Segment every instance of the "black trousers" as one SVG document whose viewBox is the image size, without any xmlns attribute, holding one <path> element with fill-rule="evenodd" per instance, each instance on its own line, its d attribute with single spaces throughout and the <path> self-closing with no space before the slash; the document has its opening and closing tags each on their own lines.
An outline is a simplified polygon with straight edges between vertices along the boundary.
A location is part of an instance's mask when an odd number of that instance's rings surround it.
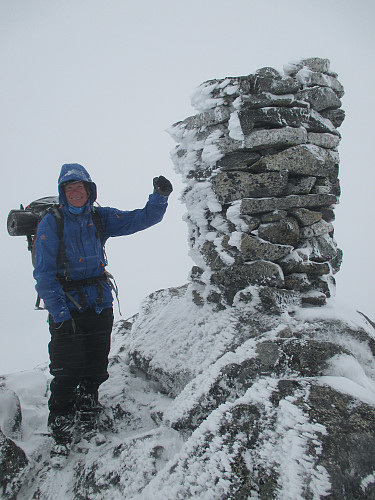
<svg viewBox="0 0 375 500">
<path fill-rule="evenodd" d="M 110 349 L 110 339 L 113 323 L 113 311 L 111 307 L 98 314 L 93 310 L 87 310 L 81 313 L 73 311 L 72 316 L 73 320 L 55 324 L 51 316 L 49 316 L 49 328 L 51 335 L 51 340 L 49 344 L 50 372 L 54 377 L 50 385 L 51 394 L 49 401 L 49 409 L 51 414 L 68 414 L 74 411 L 76 396 L 79 387 L 89 394 L 97 394 L 98 388 L 108 377 L 108 357 Z"/>
</svg>

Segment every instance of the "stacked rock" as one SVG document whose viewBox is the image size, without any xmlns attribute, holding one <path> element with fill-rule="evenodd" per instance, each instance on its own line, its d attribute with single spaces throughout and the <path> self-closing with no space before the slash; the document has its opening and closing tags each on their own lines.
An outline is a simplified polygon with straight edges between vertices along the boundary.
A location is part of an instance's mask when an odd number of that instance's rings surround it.
<svg viewBox="0 0 375 500">
<path fill-rule="evenodd" d="M 196 264 L 191 273 L 194 302 L 214 302 L 221 308 L 240 300 L 254 301 L 264 312 L 277 313 L 305 305 L 324 305 L 334 291 L 335 283 L 333 275 L 339 270 L 342 254 L 333 237 L 334 207 L 340 195 L 338 145 L 341 139 L 338 130 L 345 116 L 340 99 L 345 93 L 327 59 L 311 58 L 286 65 L 283 74 L 271 68 L 263 68 L 248 76 L 208 81 L 199 86 L 192 96 L 192 104 L 200 113 L 172 126 L 170 132 L 178 144 L 172 155 L 176 171 L 182 174 L 186 187 L 182 196 L 187 206 L 186 220 L 189 228 L 190 254 Z"/>
</svg>

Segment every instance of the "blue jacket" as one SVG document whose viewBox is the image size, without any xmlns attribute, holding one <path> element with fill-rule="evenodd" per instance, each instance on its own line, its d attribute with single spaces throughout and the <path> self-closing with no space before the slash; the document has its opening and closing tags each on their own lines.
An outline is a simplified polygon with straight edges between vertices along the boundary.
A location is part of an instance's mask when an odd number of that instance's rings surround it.
<svg viewBox="0 0 375 500">
<path fill-rule="evenodd" d="M 65 245 L 67 260 L 69 264 L 70 276 L 73 281 L 88 278 L 98 277 L 104 273 L 105 259 L 104 251 L 91 215 L 93 205 L 97 195 L 97 188 L 85 168 L 77 164 L 66 164 L 62 166 L 58 182 L 59 190 L 59 199 L 64 219 L 63 241 Z M 59 243 L 55 218 L 52 214 L 47 214 L 41 221 L 38 227 L 35 245 L 36 251 L 36 257 L 34 275 L 37 291 L 55 322 L 65 321 L 71 318 L 71 311 L 77 308 L 74 303 L 67 298 L 56 276 L 65 276 L 66 269 L 57 258 Z M 152 192 L 144 208 L 131 211 L 123 211 L 109 207 L 96 207 L 102 222 L 105 241 L 110 237 L 129 235 L 147 228 L 161 221 L 166 210 L 168 197 Z M 81 304 L 78 291 L 72 291 L 68 293 L 86 309 L 92 307 L 98 314 L 104 309 L 112 306 L 113 299 L 110 285 L 103 281 L 98 284 L 83 287 L 85 304 Z M 90 196 L 82 214 L 76 216 L 70 212 L 62 184 L 73 180 L 86 182 L 90 187 Z M 98 301 L 98 286 L 102 287 L 103 296 L 102 301 Z"/>
</svg>

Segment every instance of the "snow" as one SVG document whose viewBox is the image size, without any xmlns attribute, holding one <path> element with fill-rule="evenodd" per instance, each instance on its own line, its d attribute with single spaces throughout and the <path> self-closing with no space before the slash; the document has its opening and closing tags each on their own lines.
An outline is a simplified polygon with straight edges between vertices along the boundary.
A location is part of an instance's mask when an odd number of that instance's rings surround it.
<svg viewBox="0 0 375 500">
<path fill-rule="evenodd" d="M 226 95 L 231 96 L 237 93 L 239 88 L 239 84 L 232 84 L 230 78 L 227 78 L 222 81 L 212 82 L 206 82 L 197 87 L 191 95 L 191 104 L 197 111 L 204 112 L 221 105 L 225 103 L 225 99 L 214 94 L 217 90 L 222 97 Z"/>
<path fill-rule="evenodd" d="M 225 353 L 226 347 L 232 340 L 235 333 L 233 326 L 233 318 L 231 309 L 222 310 L 213 316 L 211 307 L 205 306 L 198 309 L 191 301 L 188 294 L 182 297 L 177 294 L 172 297 L 164 291 L 159 291 L 157 304 L 154 300 L 146 299 L 142 304 L 141 314 L 134 324 L 133 330 L 138 333 L 131 337 L 130 348 L 133 352 L 138 349 L 144 352 L 155 350 L 156 354 L 151 361 L 151 367 L 162 364 L 172 373 L 182 373 L 189 369 L 190 377 L 201 373 Z M 165 359 L 165 352 L 169 352 L 168 359 Z M 147 311 L 147 315 L 142 314 L 142 310 Z M 158 335 L 161 330 L 163 335 Z M 220 335 L 215 334 L 220 331 Z"/>
<path fill-rule="evenodd" d="M 336 299 L 336 298 L 327 299 L 327 303 L 324 307 L 314 308 L 301 308 L 296 311 L 295 317 L 299 320 L 315 321 L 324 320 L 339 320 L 345 322 L 350 327 L 364 329 L 368 335 L 375 339 L 374 330 L 362 315 L 355 312 L 355 310 L 346 303 Z"/>
<path fill-rule="evenodd" d="M 202 152 L 202 160 L 203 162 L 208 164 L 209 165 L 215 165 L 215 164 L 222 156 L 221 152 L 215 144 L 205 144 L 205 145 Z"/>
<path fill-rule="evenodd" d="M 203 84 L 197 87 L 193 93 L 191 97 L 191 104 L 197 111 L 203 112 L 220 105 L 224 103 L 224 99 L 212 98 L 212 92 L 220 86 L 217 82 L 212 84 Z"/>
<path fill-rule="evenodd" d="M 314 446 L 316 455 L 320 453 L 320 446 L 319 435 L 326 434 L 326 429 L 318 423 L 312 423 L 299 407 L 294 404 L 298 395 L 281 401 L 276 413 L 277 423 L 274 431 L 268 436 L 266 445 L 257 451 L 267 467 L 275 467 L 280 470 L 278 498 L 284 500 L 305 498 L 303 487 L 304 477 L 312 477 L 309 485 L 314 494 L 314 498 L 320 498 L 327 495 L 330 489 L 330 483 L 327 471 L 321 466 L 317 466 L 312 459 L 311 446 Z M 304 395 L 301 390 L 300 396 Z"/>
<path fill-rule="evenodd" d="M 365 478 L 362 480 L 361 485 L 362 490 L 365 492 L 368 486 L 371 484 L 375 483 L 375 470 L 374 473 L 369 475 Z"/>
<path fill-rule="evenodd" d="M 229 85 L 231 80 L 229 78 L 225 78 L 227 79 L 224 79 L 221 83 L 217 85 L 218 88 L 223 89 L 228 85 Z"/>
<path fill-rule="evenodd" d="M 231 95 L 236 94 L 234 93 L 238 92 L 239 86 L 237 85 L 229 85 L 225 90 L 226 94 Z"/>
<path fill-rule="evenodd" d="M 229 137 L 236 140 L 242 141 L 244 140 L 244 136 L 237 111 L 236 111 L 231 114 L 228 124 L 229 132 Z"/>
<path fill-rule="evenodd" d="M 354 356 L 343 354 L 332 357 L 328 367 L 325 372 L 325 375 L 319 378 L 318 383 L 324 385 L 328 385 L 339 392 L 350 395 L 363 401 L 370 405 L 375 406 L 375 364 L 373 358 L 370 362 L 370 370 L 364 368 Z"/>
<path fill-rule="evenodd" d="M 222 247 L 221 238 L 214 235 L 208 228 L 207 212 L 209 211 L 212 216 L 211 225 L 219 231 L 223 236 L 227 231 L 227 222 L 220 214 L 222 207 L 218 200 L 210 182 L 194 182 L 190 181 L 183 197 L 183 200 L 187 206 L 188 212 L 184 217 L 189 226 L 189 242 L 191 246 L 189 253 L 195 263 L 208 273 L 209 269 L 202 256 L 201 247 L 208 241 L 213 241 L 215 245 L 217 253 L 219 254 L 223 261 L 229 264 L 233 263 L 233 259 Z"/>
<path fill-rule="evenodd" d="M 15 423 L 14 421 L 14 417 L 19 407 L 19 402 L 16 395 L 13 391 L 8 390 L 4 388 L 0 388 L 0 427 L 4 433 L 9 435 L 12 434 Z"/>
<path fill-rule="evenodd" d="M 186 409 L 199 404 L 200 399 L 207 393 L 223 367 L 229 364 L 239 364 L 244 361 L 252 358 L 256 356 L 256 351 L 257 339 L 249 339 L 233 352 L 227 352 L 222 356 L 216 352 L 217 361 L 210 364 L 201 374 L 199 371 L 202 364 L 198 366 L 194 372 L 199 374 L 191 381 L 177 397 L 172 405 L 168 409 L 165 415 L 165 420 L 172 422 L 177 420 L 183 417 Z M 285 325 L 281 325 L 262 336 L 264 340 L 275 339 L 276 335 L 283 329 Z M 227 342 L 231 340 L 230 330 L 225 323 L 233 320 L 230 316 L 226 318 L 223 314 L 220 318 L 222 329 L 228 328 Z"/>
<path fill-rule="evenodd" d="M 225 402 L 215 409 L 186 440 L 170 424 L 183 418 L 192 407 L 198 406 L 224 367 L 254 358 L 259 342 L 275 341 L 283 336 L 294 322 L 329 321 L 343 321 L 351 328 L 360 328 L 369 333 L 373 331 L 364 317 L 333 299 L 325 307 L 300 309 L 292 316 L 285 312 L 269 330 L 232 348 L 236 333 L 236 314 L 252 314 L 251 305 L 235 300 L 235 307 L 213 313 L 209 305 L 196 307 L 190 299 L 189 286 L 155 292 L 141 304 L 140 314 L 128 320 L 134 326 L 125 332 L 120 323 L 114 328 L 110 367 L 110 379 L 101 386 L 100 395 L 104 405 L 123 408 L 129 417 L 119 422 L 117 433 L 107 433 L 105 443 L 99 447 L 87 443 L 84 455 L 77 453 L 62 471 L 42 469 L 51 445 L 51 439 L 43 435 L 47 430 L 47 400 L 50 377 L 46 366 L 3 377 L 0 389 L 0 423 L 2 428 L 31 458 L 30 473 L 39 481 L 40 499 L 72 499 L 78 496 L 73 490 L 72 478 L 77 474 L 93 474 L 98 488 L 106 488 L 112 482 L 118 486 L 103 495 L 107 498 L 154 499 L 198 498 L 215 500 L 229 494 L 231 483 L 231 462 L 241 451 L 248 470 L 260 462 L 265 470 L 276 470 L 278 499 L 304 499 L 306 484 L 316 500 L 328 495 L 331 487 L 327 470 L 317 462 L 322 450 L 322 438 L 327 432 L 324 426 L 310 420 L 302 405 L 295 402 L 305 396 L 311 381 L 300 379 L 301 389 L 281 400 L 278 406 L 273 405 L 271 399 L 280 379 L 276 377 L 261 376 L 242 396 Z M 375 361 L 365 339 L 320 331 L 315 338 L 339 343 L 353 354 L 333 355 L 323 375 L 314 379 L 317 384 L 329 387 L 375 407 Z M 243 404 L 256 405 L 260 410 L 264 421 L 275 422 L 266 429 L 258 447 L 240 451 L 241 440 L 247 439 L 239 433 L 234 445 L 226 433 L 219 432 L 226 420 L 230 422 L 232 411 Z M 149 374 L 163 366 L 173 377 L 176 384 L 181 380 L 181 392 L 175 397 L 165 396 L 156 383 L 133 370 L 127 353 L 138 351 L 153 353 L 149 360 Z M 15 394 L 19 398 L 23 415 L 21 435 L 11 431 L 10 422 L 17 409 Z M 17 498 L 31 498 L 33 493 L 30 477 Z M 361 487 L 364 492 L 375 480 L 375 472 L 362 480 Z M 89 497 L 93 499 L 104 498 L 101 491 Z M 164 414 L 164 419 L 155 421 L 153 415 Z M 258 498 L 255 490 L 250 498 Z M 253 295 L 257 287 L 250 287 Z"/>
<path fill-rule="evenodd" d="M 301 84 L 305 85 L 309 83 L 311 79 L 311 77 L 312 71 L 305 67 L 304 67 L 296 74 L 296 78 Z"/>
<path fill-rule="evenodd" d="M 204 142 L 204 146 L 202 152 L 202 162 L 207 164 L 209 166 L 215 165 L 218 160 L 223 156 L 216 144 L 218 143 L 223 134 L 221 130 L 216 130 L 210 134 Z"/>
<path fill-rule="evenodd" d="M 47 390 L 50 377 L 46 369 L 37 369 L 33 370 L 7 375 L 5 385 L 6 389 L 11 391 L 18 396 L 22 411 L 22 437 L 24 441 L 23 449 L 28 452 L 33 446 L 35 433 L 42 427 L 45 428 L 47 421 L 46 411 L 47 395 Z M 2 406 L 1 413 L 5 414 L 10 413 L 7 409 Z"/>
<path fill-rule="evenodd" d="M 243 101 L 241 97 L 240 96 L 238 97 L 233 101 L 233 105 L 234 109 L 238 110 L 242 108 L 243 104 Z"/>
<path fill-rule="evenodd" d="M 241 214 L 241 206 L 242 200 L 237 200 L 232 203 L 232 204 L 227 210 L 227 217 L 236 227 L 237 231 L 241 231 L 246 232 L 247 229 L 248 231 L 248 227 L 244 220 L 242 219 Z"/>
<path fill-rule="evenodd" d="M 241 249 L 242 233 L 238 231 L 233 231 L 235 232 L 232 232 L 230 237 L 228 241 L 228 244 L 232 246 L 236 247 L 240 250 Z"/>
<path fill-rule="evenodd" d="M 347 378 L 343 376 L 321 376 L 318 381 L 321 385 L 328 385 L 337 391 L 354 397 L 370 405 L 375 406 L 375 394 L 373 389 L 367 389 Z"/>
</svg>

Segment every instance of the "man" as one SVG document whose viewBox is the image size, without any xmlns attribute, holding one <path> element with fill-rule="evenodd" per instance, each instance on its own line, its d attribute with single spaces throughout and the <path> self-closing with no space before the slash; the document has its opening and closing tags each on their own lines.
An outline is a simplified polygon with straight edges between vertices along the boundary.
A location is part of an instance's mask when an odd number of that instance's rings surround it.
<svg viewBox="0 0 375 500">
<path fill-rule="evenodd" d="M 68 455 L 77 412 L 93 414 L 100 409 L 98 398 L 98 388 L 108 377 L 107 368 L 113 317 L 111 285 L 105 273 L 106 258 L 103 246 L 108 237 L 128 235 L 147 228 L 161 221 L 166 210 L 168 197 L 173 188 L 170 182 L 161 175 L 154 179 L 154 190 L 144 208 L 131 211 L 123 211 L 108 207 L 92 207 L 97 195 L 97 187 L 83 166 L 76 164 L 66 164 L 62 166 L 58 182 L 60 213 L 63 220 L 63 231 L 59 238 L 57 217 L 49 212 L 39 224 L 35 243 L 36 255 L 34 275 L 37 291 L 49 313 L 48 319 L 51 338 L 49 345 L 50 371 L 54 378 L 50 384 L 49 413 L 48 423 L 56 444 L 51 453 L 57 455 Z"/>
</svg>

